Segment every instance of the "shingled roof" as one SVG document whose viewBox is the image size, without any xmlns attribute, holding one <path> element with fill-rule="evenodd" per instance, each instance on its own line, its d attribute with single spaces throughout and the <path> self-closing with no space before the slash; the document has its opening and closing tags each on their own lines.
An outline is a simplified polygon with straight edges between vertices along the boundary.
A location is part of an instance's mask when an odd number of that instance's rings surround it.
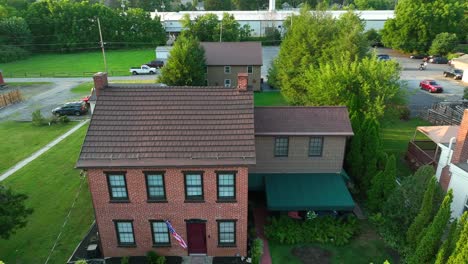
<svg viewBox="0 0 468 264">
<path fill-rule="evenodd" d="M 162 87 L 146 85 L 110 85 L 99 93 L 90 125 L 77 164 L 77 168 L 132 167 L 238 165 L 255 164 L 255 156 L 253 98 L 252 92 L 240 92 L 235 89 L 229 89 L 218 87 Z"/>
<path fill-rule="evenodd" d="M 258 66 L 263 64 L 262 55 L 262 48 L 260 42 L 200 42 L 205 51 L 206 64 L 209 66 L 247 66 L 254 65 Z"/>
<path fill-rule="evenodd" d="M 288 106 L 286 107 L 255 107 L 254 111 L 255 127 L 255 135 L 329 135 L 352 136 L 353 134 L 348 112 L 346 107 L 338 106 L 312 107 L 300 107 Z"/>
</svg>

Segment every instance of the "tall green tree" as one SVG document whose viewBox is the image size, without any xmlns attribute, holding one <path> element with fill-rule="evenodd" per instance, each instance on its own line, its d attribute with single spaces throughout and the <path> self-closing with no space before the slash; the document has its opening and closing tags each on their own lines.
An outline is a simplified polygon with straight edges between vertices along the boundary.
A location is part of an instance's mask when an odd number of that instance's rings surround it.
<svg viewBox="0 0 468 264">
<path fill-rule="evenodd" d="M 464 16 L 463 2 L 456 0 L 399 0 L 395 10 L 395 18 L 387 20 L 382 31 L 382 38 L 383 42 L 386 46 L 390 47 L 408 52 L 427 52 L 433 40 L 437 34 L 444 32 L 453 33 L 457 34 L 461 33 Z"/>
<path fill-rule="evenodd" d="M 219 22 L 217 26 L 215 38 L 224 42 L 232 42 L 239 41 L 240 37 L 240 24 L 235 20 L 234 15 L 226 13 L 223 13 L 223 17 L 220 24 Z M 219 37 L 220 35 L 221 33 L 221 37 Z"/>
<path fill-rule="evenodd" d="M 458 225 L 456 234 L 454 236 L 456 243 L 455 247 L 449 256 L 447 264 L 451 264 L 468 263 L 468 224 L 467 217 L 468 219 L 468 214 L 466 211 L 462 216 L 460 220 Z"/>
<path fill-rule="evenodd" d="M 210 11 L 227 11 L 232 10 L 232 4 L 231 0 L 204 0 L 204 6 L 205 10 Z"/>
<path fill-rule="evenodd" d="M 432 220 L 432 213 L 433 201 L 437 185 L 437 180 L 433 177 L 432 177 L 425 191 L 420 211 L 410 226 L 407 232 L 407 244 L 410 249 L 413 250 L 415 249 L 418 241 L 422 232 L 429 222 L 430 223 Z"/>
<path fill-rule="evenodd" d="M 378 173 L 372 178 L 368 196 L 368 204 L 370 209 L 374 211 L 378 211 L 391 194 L 394 189 L 396 185 L 396 163 L 395 158 L 392 154 L 388 159 L 384 170 Z"/>
<path fill-rule="evenodd" d="M 205 67 L 206 67 L 204 51 L 199 42 L 196 38 L 188 34 L 181 34 L 175 43 L 173 48 L 170 53 L 170 56 L 165 66 L 161 71 L 161 76 L 159 77 L 159 81 L 171 86 L 200 86 L 204 85 L 205 75 Z"/>
<path fill-rule="evenodd" d="M 465 212 L 459 219 L 455 219 L 450 226 L 449 232 L 438 253 L 436 259 L 435 264 L 445 264 L 448 262 L 448 258 L 452 255 L 456 247 L 456 244 L 464 227 L 466 221 L 468 217 L 468 213 Z"/>
<path fill-rule="evenodd" d="M 0 44 L 6 44 L 19 46 L 23 48 L 28 48 L 27 46 L 31 41 L 32 36 L 30 31 L 28 25 L 24 19 L 20 17 L 10 17 L 8 18 L 0 19 Z"/>
<path fill-rule="evenodd" d="M 19 229 L 23 227 L 27 224 L 27 217 L 32 214 L 33 210 L 25 206 L 25 201 L 27 200 L 27 196 L 23 194 L 19 194 L 14 192 L 9 188 L 0 185 L 0 238 L 7 239 Z"/>
<path fill-rule="evenodd" d="M 444 32 L 437 35 L 436 36 L 431 45 L 429 52 L 431 54 L 447 55 L 449 53 L 454 51 L 459 42 L 456 34 L 452 34 L 445 32 Z"/>
<path fill-rule="evenodd" d="M 268 0 L 232 0 L 234 7 L 238 10 L 258 10 L 267 9 L 268 5 Z"/>
<path fill-rule="evenodd" d="M 198 16 L 192 22 L 189 15 L 185 14 L 181 22 L 184 29 L 185 34 L 189 34 L 194 37 L 198 38 L 199 41 L 206 42 L 214 41 L 219 41 L 218 25 L 219 24 L 218 17 L 216 14 L 209 13 L 204 15 Z M 218 36 L 218 39 L 216 40 L 216 36 Z"/>
<path fill-rule="evenodd" d="M 387 200 L 383 204 L 382 214 L 384 219 L 384 223 L 379 231 L 383 234 L 386 239 L 386 241 L 394 247 L 401 249 L 405 243 L 407 230 L 419 212 L 423 198 L 424 193 L 430 180 L 435 174 L 434 167 L 427 165 L 419 168 L 414 174 L 404 178 L 401 183 L 401 185 L 396 187 Z M 438 203 L 433 206 L 438 208 Z"/>
<path fill-rule="evenodd" d="M 441 244 L 441 240 L 450 218 L 451 212 L 450 208 L 453 198 L 453 194 L 452 190 L 449 190 L 442 203 L 437 213 L 432 222 L 428 227 L 421 239 L 418 243 L 416 249 L 413 254 L 409 256 L 408 260 L 408 264 L 415 264 L 428 263 L 434 261 L 438 250 Z"/>
</svg>

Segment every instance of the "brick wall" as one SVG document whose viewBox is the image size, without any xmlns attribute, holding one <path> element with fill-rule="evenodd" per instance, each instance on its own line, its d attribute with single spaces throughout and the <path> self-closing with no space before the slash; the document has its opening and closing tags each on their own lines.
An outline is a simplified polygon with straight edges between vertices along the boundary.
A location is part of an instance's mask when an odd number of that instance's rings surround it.
<svg viewBox="0 0 468 264">
<path fill-rule="evenodd" d="M 461 162 L 466 163 L 468 159 L 468 139 L 467 141 L 468 135 L 468 109 L 464 109 L 464 113 L 459 129 L 457 137 L 453 155 L 452 158 L 452 163 L 457 163 Z"/>
<path fill-rule="evenodd" d="M 145 178 L 143 171 L 151 171 L 151 169 L 119 169 L 115 171 L 126 171 L 126 177 L 127 187 L 130 203 L 110 203 L 106 174 L 102 170 L 96 169 L 88 170 L 88 177 L 89 185 L 92 196 L 103 253 L 105 257 L 118 256 L 132 256 L 145 255 L 147 251 L 153 250 L 162 255 L 187 255 L 187 251 L 180 247 L 175 239 L 171 236 L 171 247 L 159 248 L 153 248 L 151 228 L 149 220 L 169 220 L 177 232 L 187 241 L 186 222 L 183 220 L 194 219 L 201 219 L 206 220 L 206 231 L 207 255 L 216 256 L 233 256 L 237 253 L 244 257 L 247 253 L 247 227 L 248 169 L 244 167 L 226 167 L 224 168 L 200 168 L 166 169 L 164 178 L 166 191 L 167 203 L 148 203 Z M 236 171 L 236 197 L 237 203 L 217 203 L 217 183 L 216 174 L 218 170 Z M 185 203 L 184 175 L 182 171 L 204 171 L 203 178 L 204 203 Z M 236 248 L 226 248 L 218 247 L 218 229 L 216 219 L 237 219 L 236 228 Z M 118 247 L 116 234 L 113 219 L 133 220 L 134 234 L 137 247 L 132 248 Z"/>
</svg>

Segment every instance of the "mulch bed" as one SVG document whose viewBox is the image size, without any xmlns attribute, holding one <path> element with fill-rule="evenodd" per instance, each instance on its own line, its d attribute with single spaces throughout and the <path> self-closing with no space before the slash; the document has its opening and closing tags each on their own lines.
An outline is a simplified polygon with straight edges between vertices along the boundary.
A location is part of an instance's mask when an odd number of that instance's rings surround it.
<svg viewBox="0 0 468 264">
<path fill-rule="evenodd" d="M 240 257 L 214 257 L 212 263 L 215 264 L 242 264 L 247 262 L 243 261 L 242 261 Z"/>
<path fill-rule="evenodd" d="M 147 264 L 147 258 L 143 256 L 139 257 L 130 257 L 129 259 L 129 263 L 132 264 Z M 166 259 L 166 264 L 181 264 L 182 262 L 182 257 L 174 256 L 167 256 Z M 121 264 L 121 258 L 109 258 L 111 259 L 106 259 L 106 264 Z"/>
<path fill-rule="evenodd" d="M 331 263 L 331 260 L 332 254 L 330 251 L 322 249 L 317 247 L 309 246 L 303 246 L 299 247 L 296 247 L 292 249 L 292 254 L 297 257 L 305 264 L 327 264 Z"/>
</svg>

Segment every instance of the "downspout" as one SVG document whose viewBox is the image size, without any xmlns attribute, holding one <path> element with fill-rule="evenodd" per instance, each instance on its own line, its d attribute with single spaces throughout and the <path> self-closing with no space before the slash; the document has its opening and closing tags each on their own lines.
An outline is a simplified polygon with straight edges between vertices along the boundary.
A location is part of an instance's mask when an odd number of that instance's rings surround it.
<svg viewBox="0 0 468 264">
<path fill-rule="evenodd" d="M 453 154 L 452 147 L 453 143 L 456 138 L 457 137 L 452 137 L 449 142 L 449 153 L 447 159 L 446 165 L 449 165 L 451 163 L 451 159 Z"/>
</svg>

